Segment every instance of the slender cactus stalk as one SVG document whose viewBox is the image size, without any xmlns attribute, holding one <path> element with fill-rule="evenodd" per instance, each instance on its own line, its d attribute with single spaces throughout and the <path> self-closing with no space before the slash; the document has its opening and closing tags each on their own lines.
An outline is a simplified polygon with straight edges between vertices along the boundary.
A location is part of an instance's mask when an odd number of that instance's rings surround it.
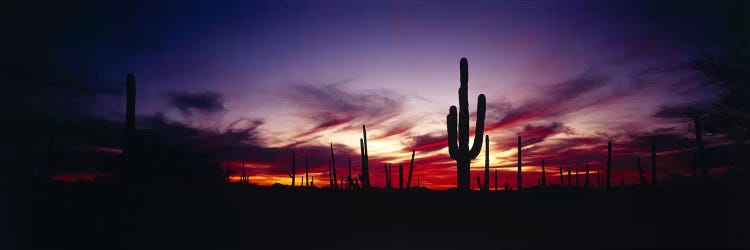
<svg viewBox="0 0 750 250">
<path fill-rule="evenodd" d="M 370 188 L 369 162 L 367 142 L 366 129 L 365 125 L 362 125 L 363 136 L 360 140 L 361 156 L 361 171 L 362 179 L 361 177 L 362 189 L 366 189 Z"/>
<path fill-rule="evenodd" d="M 517 166 L 518 170 L 517 177 L 517 189 L 520 191 L 522 188 L 522 161 L 521 138 L 522 137 L 518 136 L 517 145 Z"/>
<path fill-rule="evenodd" d="M 306 155 L 305 160 L 305 179 L 306 187 L 309 187 L 310 185 L 309 181 L 308 180 L 309 169 L 308 166 L 308 158 Z"/>
<path fill-rule="evenodd" d="M 243 184 L 247 182 L 247 178 L 245 172 L 245 163 L 246 162 L 242 161 L 242 176 L 241 180 Z"/>
<path fill-rule="evenodd" d="M 408 176 L 407 183 L 407 189 L 409 189 L 411 188 L 411 184 L 412 174 L 414 167 L 415 166 L 414 163 L 415 150 L 413 150 L 411 159 L 410 164 Z"/>
<path fill-rule="evenodd" d="M 331 161 L 331 165 L 333 177 L 334 189 L 338 189 L 338 186 L 336 186 L 337 182 L 337 176 L 336 171 L 335 160 L 332 143 L 330 143 Z"/>
<path fill-rule="evenodd" d="M 459 106 L 458 115 L 456 106 L 451 106 L 446 119 L 449 148 L 449 154 L 451 158 L 457 162 L 457 188 L 461 191 L 470 191 L 470 161 L 479 155 L 482 145 L 482 139 L 484 131 L 484 124 L 486 105 L 486 100 L 484 94 L 480 94 L 478 98 L 477 116 L 474 142 L 471 148 L 469 146 L 469 116 L 468 93 L 468 62 L 465 57 L 460 60 L 460 87 L 458 91 L 459 95 Z"/>
<path fill-rule="evenodd" d="M 568 181 L 568 187 L 572 187 L 571 170 L 570 168 L 567 169 Z"/>
<path fill-rule="evenodd" d="M 575 179 L 576 187 L 579 187 L 579 172 L 578 168 L 575 168 Z"/>
<path fill-rule="evenodd" d="M 559 169 L 560 183 L 560 187 L 564 187 L 564 176 L 562 166 L 560 166 Z"/>
<path fill-rule="evenodd" d="M 290 173 L 289 171 L 288 175 L 291 179 L 291 186 L 293 187 L 295 186 L 296 174 L 295 154 L 295 153 L 294 149 L 293 151 L 292 149 L 292 163 Z"/>
<path fill-rule="evenodd" d="M 334 181 L 332 175 L 331 161 L 329 159 L 328 164 L 328 171 L 329 187 L 332 191 L 335 187 L 333 186 L 335 186 Z"/>
</svg>

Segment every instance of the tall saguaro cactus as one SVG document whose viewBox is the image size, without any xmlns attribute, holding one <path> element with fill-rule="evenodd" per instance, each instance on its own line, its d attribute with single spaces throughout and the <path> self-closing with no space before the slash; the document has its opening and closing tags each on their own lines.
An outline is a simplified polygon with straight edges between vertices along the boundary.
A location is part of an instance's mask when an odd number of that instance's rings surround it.
<svg viewBox="0 0 750 250">
<path fill-rule="evenodd" d="M 332 191 L 334 188 L 334 183 L 332 175 L 331 162 L 329 159 L 328 164 L 328 171 L 329 187 Z"/>
<path fill-rule="evenodd" d="M 610 140 L 608 143 L 607 163 L 606 169 L 607 167 L 606 174 L 605 186 L 608 190 L 610 188 L 611 172 L 611 159 L 612 143 Z"/>
<path fill-rule="evenodd" d="M 412 174 L 414 167 L 414 162 L 415 150 L 413 150 L 410 164 L 408 176 L 407 185 L 407 189 L 409 189 L 411 188 L 411 184 Z"/>
<path fill-rule="evenodd" d="M 475 128 L 475 136 L 472 147 L 469 147 L 469 119 L 468 88 L 468 63 L 466 58 L 460 59 L 460 87 L 458 91 L 459 97 L 459 106 L 458 115 L 456 106 L 451 106 L 447 118 L 447 126 L 449 149 L 450 157 L 457 162 L 457 190 L 466 191 L 470 190 L 470 164 L 471 160 L 477 157 L 481 150 L 484 130 L 484 124 L 486 105 L 486 100 L 484 94 L 480 94 L 478 97 L 477 118 Z M 458 136 L 458 141 L 455 140 Z"/>
<path fill-rule="evenodd" d="M 292 152 L 292 163 L 290 173 L 289 171 L 288 175 L 291 179 L 291 186 L 293 187 L 295 186 L 296 172 L 296 166 L 295 153 L 293 149 Z"/>
<path fill-rule="evenodd" d="M 366 189 L 370 187 L 369 164 L 369 158 L 367 144 L 366 128 L 365 125 L 362 126 L 363 136 L 360 140 L 361 166 L 361 171 L 362 179 L 361 177 L 362 189 Z"/>
<path fill-rule="evenodd" d="M 338 189 L 337 182 L 337 178 L 335 160 L 332 143 L 330 143 L 331 160 L 331 164 L 333 179 L 334 189 Z"/>
<path fill-rule="evenodd" d="M 243 184 L 247 182 L 247 178 L 245 172 L 245 163 L 246 162 L 242 161 L 242 172 L 241 181 Z"/>
</svg>

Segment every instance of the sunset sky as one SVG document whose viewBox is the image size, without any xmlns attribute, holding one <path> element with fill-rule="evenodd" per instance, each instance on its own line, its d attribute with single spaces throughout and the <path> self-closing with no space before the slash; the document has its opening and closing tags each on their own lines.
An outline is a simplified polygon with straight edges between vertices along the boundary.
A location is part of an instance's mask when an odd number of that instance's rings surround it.
<svg viewBox="0 0 750 250">
<path fill-rule="evenodd" d="M 542 158 L 547 163 L 551 183 L 558 184 L 558 168 L 591 166 L 593 172 L 605 166 L 607 141 L 613 141 L 613 181 L 618 184 L 623 173 L 627 183 L 637 183 L 636 155 L 650 169 L 649 137 L 656 134 L 661 176 L 689 173 L 691 166 L 686 164 L 693 140 L 682 117 L 689 108 L 709 104 L 714 95 L 685 64 L 694 56 L 716 51 L 715 38 L 721 34 L 721 7 L 702 2 L 632 1 L 329 1 L 213 2 L 173 1 L 128 1 L 119 6 L 108 2 L 93 1 L 87 4 L 4 7 L 3 23 L 17 23 L 8 38 L 2 71 L 9 118 L 18 122 L 16 137 L 42 143 L 47 133 L 56 133 L 60 150 L 67 150 L 54 173 L 59 177 L 107 173 L 113 155 L 118 155 L 125 107 L 125 74 L 135 73 L 137 88 L 137 127 L 162 133 L 165 144 L 193 144 L 198 149 L 214 153 L 238 175 L 244 161 L 254 183 L 269 185 L 275 183 L 290 184 L 291 149 L 297 152 L 297 169 L 303 169 L 305 155 L 309 157 L 316 186 L 327 186 L 328 145 L 333 142 L 338 173 L 346 173 L 347 158 L 351 158 L 355 174 L 359 174 L 359 142 L 362 124 L 367 126 L 372 185 L 384 186 L 383 163 L 408 164 L 412 149 L 416 149 L 414 183 L 418 175 L 423 186 L 437 190 L 456 187 L 455 162 L 448 157 L 445 118 L 451 105 L 458 105 L 459 59 L 465 57 L 469 62 L 469 109 L 474 113 L 478 94 L 487 95 L 486 132 L 490 139 L 490 165 L 499 171 L 500 183 L 516 184 L 516 135 L 523 138 L 524 185 L 536 185 Z M 484 148 L 472 165 L 472 189 L 484 169 Z M 722 138 L 707 137 L 708 146 L 723 144 Z"/>
</svg>

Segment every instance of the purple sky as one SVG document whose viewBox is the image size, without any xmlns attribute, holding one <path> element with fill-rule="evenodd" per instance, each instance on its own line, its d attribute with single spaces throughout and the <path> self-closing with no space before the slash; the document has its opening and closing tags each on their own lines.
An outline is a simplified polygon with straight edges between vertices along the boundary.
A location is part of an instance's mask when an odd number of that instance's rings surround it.
<svg viewBox="0 0 750 250">
<path fill-rule="evenodd" d="M 683 65 L 692 57 L 714 50 L 712 37 L 720 33 L 720 8 L 706 3 L 631 1 L 439 1 L 315 2 L 311 1 L 265 2 L 226 1 L 221 3 L 139 2 L 118 6 L 93 2 L 88 5 L 51 4 L 44 7 L 14 6 L 34 14 L 6 16 L 7 21 L 19 22 L 19 36 L 10 37 L 9 83 L 51 80 L 50 95 L 44 102 L 18 97 L 21 106 L 30 108 L 18 111 L 20 117 L 52 116 L 68 112 L 120 123 L 123 119 L 124 102 L 122 91 L 126 72 L 135 73 L 138 89 L 137 116 L 148 117 L 160 112 L 168 122 L 218 135 L 241 131 L 253 131 L 237 142 L 265 148 L 322 147 L 333 141 L 357 153 L 361 124 L 368 124 L 372 153 L 393 164 L 407 158 L 411 148 L 445 137 L 445 116 L 450 106 L 457 104 L 458 59 L 465 56 L 469 61 L 470 76 L 469 91 L 471 110 L 475 110 L 476 96 L 484 92 L 488 102 L 487 125 L 494 149 L 492 165 L 501 169 L 514 163 L 514 136 L 527 133 L 547 150 L 576 139 L 595 138 L 625 143 L 637 135 L 666 131 L 675 136 L 689 138 L 678 117 L 660 113 L 710 101 L 713 94 L 698 83 L 695 73 Z M 254 172 L 270 181 L 284 181 L 285 175 L 269 170 L 287 163 L 263 159 Z M 448 153 L 442 147 L 418 154 L 439 171 L 451 169 L 438 164 L 451 159 L 428 161 Z M 59 82 L 71 82 L 74 87 L 90 88 L 93 93 L 80 93 Z M 40 90 L 19 88 L 23 97 Z M 258 161 L 228 156 L 225 161 Z M 31 80 L 20 72 L 39 77 Z M 557 156 L 563 164 L 567 156 Z"/>
</svg>

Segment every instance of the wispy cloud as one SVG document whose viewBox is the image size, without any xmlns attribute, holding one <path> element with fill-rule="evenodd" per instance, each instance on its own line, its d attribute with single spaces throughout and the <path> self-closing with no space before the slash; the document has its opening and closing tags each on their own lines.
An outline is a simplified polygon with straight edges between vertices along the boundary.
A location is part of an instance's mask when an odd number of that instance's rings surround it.
<svg viewBox="0 0 750 250">
<path fill-rule="evenodd" d="M 223 95 L 217 92 L 209 91 L 208 92 L 194 93 L 185 93 L 173 92 L 166 94 L 169 98 L 169 103 L 178 109 L 184 116 L 189 117 L 195 112 L 207 113 L 213 113 L 225 111 Z"/>
<path fill-rule="evenodd" d="M 529 101 L 519 106 L 515 107 L 500 103 L 494 103 L 489 105 L 490 111 L 505 114 L 498 120 L 489 120 L 485 130 L 490 131 L 542 118 L 553 118 L 576 110 L 586 105 L 586 103 L 581 101 L 579 97 L 602 88 L 609 79 L 605 77 L 593 77 L 585 75 L 577 78 L 557 83 L 542 91 L 540 95 Z"/>
<path fill-rule="evenodd" d="M 309 136 L 325 130 L 333 129 L 345 124 L 362 124 L 377 125 L 393 118 L 402 112 L 405 97 L 391 90 L 369 90 L 358 93 L 349 92 L 342 89 L 340 84 L 332 84 L 321 86 L 305 84 L 298 85 L 288 92 L 286 92 L 281 96 L 300 109 L 300 116 L 316 123 L 313 127 L 299 134 L 298 136 Z"/>
</svg>

